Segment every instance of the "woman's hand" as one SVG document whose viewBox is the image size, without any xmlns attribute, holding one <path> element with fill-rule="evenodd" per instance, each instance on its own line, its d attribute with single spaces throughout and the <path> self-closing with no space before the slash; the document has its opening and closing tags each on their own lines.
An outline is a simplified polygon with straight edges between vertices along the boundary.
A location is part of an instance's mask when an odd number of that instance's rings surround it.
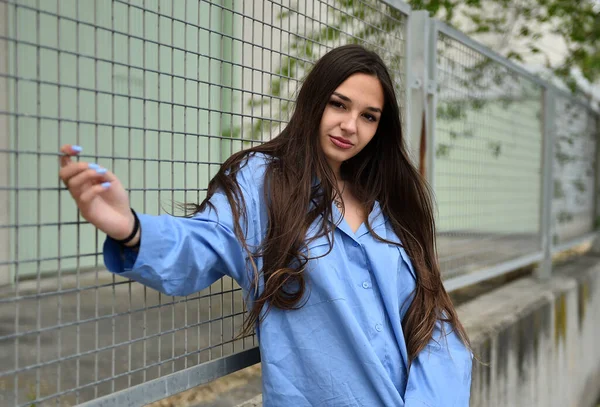
<svg viewBox="0 0 600 407">
<path fill-rule="evenodd" d="M 84 218 L 100 230 L 116 240 L 121 240 L 127 238 L 133 230 L 135 219 L 131 211 L 128 195 L 118 178 L 111 172 L 95 164 L 81 161 L 77 162 L 70 159 L 81 151 L 81 147 L 69 145 L 63 145 L 60 150 L 63 155 L 60 159 L 61 168 L 59 173 L 60 177 L 71 194 Z M 128 245 L 134 245 L 140 239 L 136 236 Z"/>
</svg>

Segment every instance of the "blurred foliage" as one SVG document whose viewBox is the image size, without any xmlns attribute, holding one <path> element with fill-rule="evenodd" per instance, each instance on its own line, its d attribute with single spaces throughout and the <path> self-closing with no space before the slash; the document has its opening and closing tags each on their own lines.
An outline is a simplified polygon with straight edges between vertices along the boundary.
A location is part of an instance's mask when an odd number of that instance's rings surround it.
<svg viewBox="0 0 600 407">
<path fill-rule="evenodd" d="M 593 83 L 600 81 L 600 5 L 594 0 L 407 0 L 413 9 L 428 10 L 432 16 L 442 20 L 472 36 L 492 35 L 497 42 L 485 44 L 510 59 L 523 62 L 531 55 L 541 55 L 545 57 L 546 66 L 566 82 L 572 90 L 576 90 L 576 83 L 572 73 L 574 68 L 578 69 L 586 79 Z M 565 42 L 567 50 L 565 59 L 558 64 L 552 64 L 546 50 L 539 48 L 540 39 L 549 34 L 556 36 Z"/>
</svg>

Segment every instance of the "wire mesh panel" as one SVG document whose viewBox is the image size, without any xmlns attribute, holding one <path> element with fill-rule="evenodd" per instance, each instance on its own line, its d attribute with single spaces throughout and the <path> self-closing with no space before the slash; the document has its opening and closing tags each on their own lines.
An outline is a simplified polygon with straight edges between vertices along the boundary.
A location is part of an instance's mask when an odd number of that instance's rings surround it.
<svg viewBox="0 0 600 407">
<path fill-rule="evenodd" d="M 399 100 L 404 101 L 404 57 L 405 45 L 404 34 L 406 16 L 399 11 L 378 1 L 337 0 L 315 1 L 256 1 L 236 2 L 237 7 L 234 17 L 234 27 L 238 28 L 245 41 L 232 41 L 233 55 L 239 55 L 244 64 L 238 75 L 232 75 L 241 80 L 240 87 L 245 90 L 235 99 L 240 101 L 241 117 L 232 127 L 234 135 L 240 133 L 247 139 L 254 139 L 278 133 L 281 124 L 286 123 L 293 108 L 293 102 L 302 80 L 316 60 L 333 47 L 353 43 L 362 44 L 378 53 L 386 61 L 394 77 Z M 271 120 L 262 120 L 267 116 Z"/>
<path fill-rule="evenodd" d="M 599 134 L 596 115 L 580 102 L 559 95 L 556 99 L 555 135 L 553 171 L 554 179 L 552 208 L 554 227 L 552 240 L 554 244 L 560 244 L 584 235 L 592 231 L 595 226 L 595 186 L 597 138 Z"/>
<path fill-rule="evenodd" d="M 404 43 L 405 15 L 379 1 L 288 1 L 104 0 L 88 1 L 64 0 L 0 0 L 0 277 L 0 405 L 12 406 L 73 405 L 255 346 L 255 337 L 237 338 L 245 312 L 242 293 L 236 283 L 226 277 L 200 293 L 183 298 L 168 297 L 105 271 L 101 255 L 104 237 L 80 217 L 71 198 L 58 179 L 58 148 L 66 142 L 83 146 L 82 160 L 98 163 L 114 172 L 128 189 L 132 207 L 145 214 L 177 213 L 175 202 L 201 202 L 208 182 L 225 158 L 239 150 L 271 138 L 288 119 L 299 83 L 314 61 L 332 47 L 347 43 L 362 43 L 379 52 L 393 70 L 399 97 L 403 101 Z"/>
<path fill-rule="evenodd" d="M 540 222 L 542 143 L 542 119 L 541 87 L 522 77 L 505 66 L 441 31 L 437 40 L 438 97 L 435 133 L 435 191 L 438 208 L 438 246 L 441 268 L 446 277 L 467 273 L 538 251 L 540 246 Z"/>
</svg>

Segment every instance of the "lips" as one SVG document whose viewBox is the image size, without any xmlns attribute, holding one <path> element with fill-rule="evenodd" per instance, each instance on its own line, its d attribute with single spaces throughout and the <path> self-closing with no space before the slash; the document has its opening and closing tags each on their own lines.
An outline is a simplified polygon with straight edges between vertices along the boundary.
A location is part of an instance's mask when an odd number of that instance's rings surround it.
<svg viewBox="0 0 600 407">
<path fill-rule="evenodd" d="M 336 137 L 329 135 L 331 136 L 329 136 L 333 144 L 340 148 L 344 149 L 348 149 L 352 147 L 354 145 L 345 139 L 340 137 Z"/>
</svg>

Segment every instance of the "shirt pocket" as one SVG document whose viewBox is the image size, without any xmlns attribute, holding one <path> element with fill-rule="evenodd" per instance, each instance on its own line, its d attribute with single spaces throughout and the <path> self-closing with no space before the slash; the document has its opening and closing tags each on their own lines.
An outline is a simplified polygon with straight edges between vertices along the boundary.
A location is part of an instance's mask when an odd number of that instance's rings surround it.
<svg viewBox="0 0 600 407">
<path fill-rule="evenodd" d="M 322 236 L 308 243 L 308 254 L 310 258 L 305 272 L 306 290 L 306 294 L 303 300 L 306 306 L 312 306 L 344 299 L 345 297 L 340 289 L 342 284 L 342 277 L 339 270 L 336 266 L 334 249 L 330 247 L 330 243 L 326 236 Z"/>
</svg>

